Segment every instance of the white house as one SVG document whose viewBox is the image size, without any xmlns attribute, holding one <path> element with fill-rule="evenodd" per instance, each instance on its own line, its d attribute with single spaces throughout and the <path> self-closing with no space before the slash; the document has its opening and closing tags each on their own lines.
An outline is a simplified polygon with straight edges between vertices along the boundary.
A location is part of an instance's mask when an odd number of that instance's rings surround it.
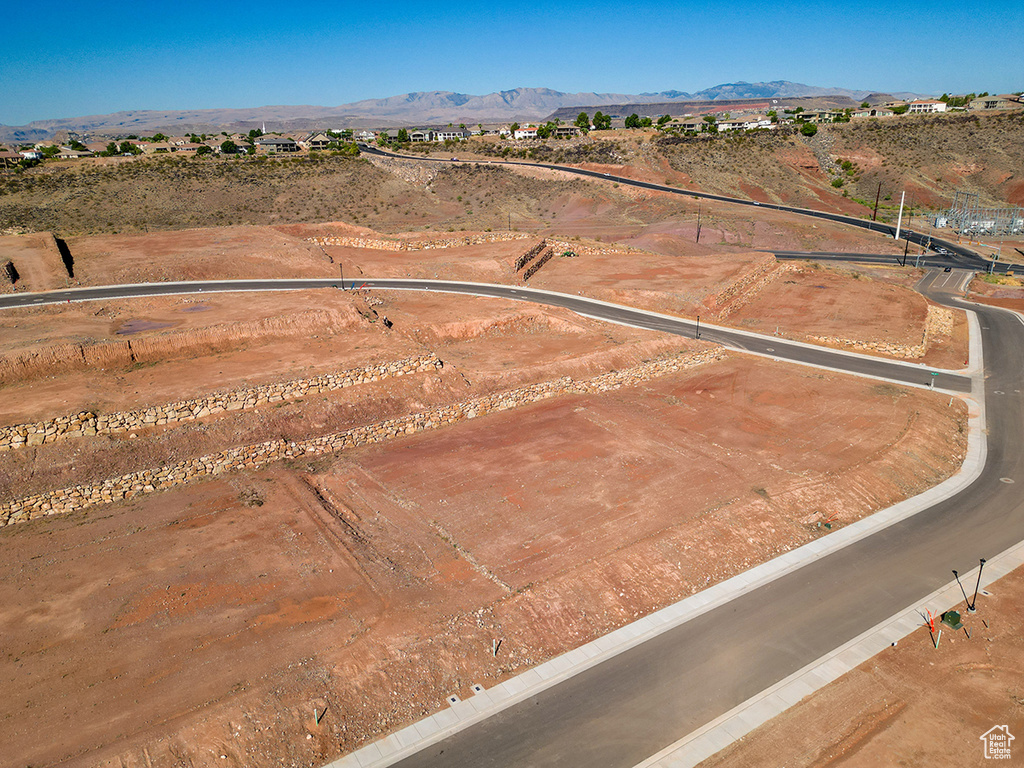
<svg viewBox="0 0 1024 768">
<path fill-rule="evenodd" d="M 449 140 L 461 140 L 466 139 L 470 135 L 468 131 L 464 129 L 454 128 L 446 128 L 434 132 L 434 141 L 439 142 L 443 142 Z"/>
<path fill-rule="evenodd" d="M 947 107 L 946 103 L 936 100 L 916 100 L 909 103 L 909 113 L 936 113 L 945 112 Z"/>
<path fill-rule="evenodd" d="M 717 122 L 717 127 L 720 132 L 735 130 L 742 130 L 745 126 L 745 120 L 741 119 L 731 119 L 722 119 Z"/>
<path fill-rule="evenodd" d="M 514 139 L 537 138 L 537 126 L 525 125 L 518 128 L 514 131 Z"/>
</svg>

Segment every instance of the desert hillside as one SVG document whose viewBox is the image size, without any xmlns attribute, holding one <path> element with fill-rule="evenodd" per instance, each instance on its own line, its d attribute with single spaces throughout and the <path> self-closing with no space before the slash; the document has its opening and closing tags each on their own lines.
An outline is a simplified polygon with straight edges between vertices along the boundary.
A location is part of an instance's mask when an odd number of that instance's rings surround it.
<svg viewBox="0 0 1024 768">
<path fill-rule="evenodd" d="M 605 225 L 649 224 L 681 214 L 682 201 L 637 206 L 636 193 L 611 184 L 486 163 L 496 158 L 559 163 L 609 171 L 659 183 L 752 199 L 867 215 L 881 182 L 880 219 L 894 218 L 900 190 L 908 191 L 907 204 L 935 211 L 947 206 L 957 189 L 979 192 L 983 201 L 992 205 L 1024 202 L 1024 114 L 978 116 L 957 115 L 825 125 L 810 139 L 789 128 L 750 134 L 682 137 L 664 136 L 653 130 L 605 131 L 569 141 L 498 143 L 494 137 L 475 138 L 457 147 L 459 159 L 471 161 L 457 167 L 405 160 L 316 156 L 277 159 L 117 158 L 51 164 L 0 179 L 0 231 L 15 233 L 50 231 L 64 235 L 170 230 L 218 225 L 342 221 L 385 231 L 518 229 L 525 231 L 563 230 L 589 216 L 601 216 Z M 433 154 L 450 158 L 452 149 L 437 148 Z"/>
</svg>

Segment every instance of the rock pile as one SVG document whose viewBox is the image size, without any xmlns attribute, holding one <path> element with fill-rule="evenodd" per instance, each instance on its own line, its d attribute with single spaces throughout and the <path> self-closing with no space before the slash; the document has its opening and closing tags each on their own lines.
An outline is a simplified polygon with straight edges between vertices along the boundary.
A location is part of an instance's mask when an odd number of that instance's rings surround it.
<svg viewBox="0 0 1024 768">
<path fill-rule="evenodd" d="M 441 249 L 499 242 L 505 242 L 529 238 L 528 234 L 504 232 L 493 232 L 450 238 L 438 238 L 414 241 L 408 240 L 357 237 L 351 236 L 330 236 L 310 238 L 309 241 L 320 246 L 338 246 L 395 251 L 409 251 Z"/>
</svg>

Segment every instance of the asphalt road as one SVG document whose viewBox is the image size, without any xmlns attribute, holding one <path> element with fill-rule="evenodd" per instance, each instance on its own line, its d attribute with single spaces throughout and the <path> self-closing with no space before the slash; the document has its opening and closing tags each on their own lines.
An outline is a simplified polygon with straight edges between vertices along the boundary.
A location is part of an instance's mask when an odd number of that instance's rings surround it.
<svg viewBox="0 0 1024 768">
<path fill-rule="evenodd" d="M 980 317 L 987 376 L 988 458 L 980 477 L 968 488 L 948 500 L 776 580 L 603 663 L 397 763 L 404 768 L 423 766 L 536 766 L 629 768 L 949 582 L 952 568 L 968 572 L 979 561 L 1024 540 L 1024 506 L 1019 489 L 1024 480 L 1020 373 L 1024 364 L 1024 324 L 1010 312 L 962 303 L 944 287 L 933 287 L 939 277 L 929 273 L 920 288 L 933 298 L 953 306 L 970 306 Z"/>
<path fill-rule="evenodd" d="M 220 281 L 161 283 L 76 289 L 36 294 L 0 294 L 0 309 L 77 301 L 205 292 L 292 290 L 338 286 L 449 292 L 521 300 L 551 306 L 563 307 L 584 315 L 632 326 L 692 337 L 698 333 L 697 319 L 687 320 L 587 298 L 514 286 L 453 281 L 402 279 L 361 279 L 355 283 L 338 280 L 299 279 L 287 280 Z M 970 392 L 970 379 L 962 375 L 865 356 L 853 356 L 822 348 L 720 327 L 710 328 L 705 325 L 700 327 L 700 339 L 729 347 L 778 359 L 911 384 L 958 392 Z"/>
<path fill-rule="evenodd" d="M 951 568 L 968 571 L 980 557 L 993 555 L 1024 538 L 1024 509 L 1013 483 L 1024 482 L 1021 443 L 1022 421 L 1019 374 L 1024 363 L 1024 325 L 1011 313 L 970 305 L 980 313 L 988 379 L 988 463 L 979 480 L 958 496 L 777 580 L 597 666 L 402 761 L 402 766 L 632 766 L 949 581 Z M 535 301 L 618 322 L 687 335 L 695 333 L 697 323 L 567 295 L 551 294 L 521 287 L 421 280 L 364 280 L 366 287 L 453 291 Z M 704 328 L 702 338 L 780 358 L 918 383 L 931 379 L 929 370 L 853 356 L 728 330 Z M 283 281 L 223 281 L 102 287 L 37 294 L 11 294 L 0 297 L 0 308 L 59 302 L 198 292 L 307 289 L 342 284 L 332 280 L 291 280 Z M 966 307 L 951 292 L 957 288 L 955 273 L 933 272 L 921 284 L 938 301 Z M 963 391 L 969 388 L 968 378 L 941 373 L 938 386 Z"/>
</svg>

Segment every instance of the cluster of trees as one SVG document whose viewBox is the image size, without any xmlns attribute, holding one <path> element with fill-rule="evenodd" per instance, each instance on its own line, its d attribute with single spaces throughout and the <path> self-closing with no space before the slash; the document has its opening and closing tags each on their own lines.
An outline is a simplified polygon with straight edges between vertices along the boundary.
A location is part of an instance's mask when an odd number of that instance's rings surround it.
<svg viewBox="0 0 1024 768">
<path fill-rule="evenodd" d="M 603 114 L 601 111 L 596 111 L 592 122 L 586 112 L 580 112 L 573 124 L 584 132 L 588 132 L 592 126 L 594 130 L 607 130 L 611 128 L 611 117 Z"/>
<path fill-rule="evenodd" d="M 142 150 L 128 140 L 119 143 L 112 141 L 106 145 L 106 149 L 98 154 L 102 156 L 135 155 L 141 154 Z"/>
<path fill-rule="evenodd" d="M 976 98 L 982 98 L 990 94 L 986 91 L 979 94 L 971 93 L 960 96 L 952 96 L 945 93 L 940 97 L 940 101 L 944 102 L 950 107 L 964 107 L 971 101 Z"/>
</svg>

